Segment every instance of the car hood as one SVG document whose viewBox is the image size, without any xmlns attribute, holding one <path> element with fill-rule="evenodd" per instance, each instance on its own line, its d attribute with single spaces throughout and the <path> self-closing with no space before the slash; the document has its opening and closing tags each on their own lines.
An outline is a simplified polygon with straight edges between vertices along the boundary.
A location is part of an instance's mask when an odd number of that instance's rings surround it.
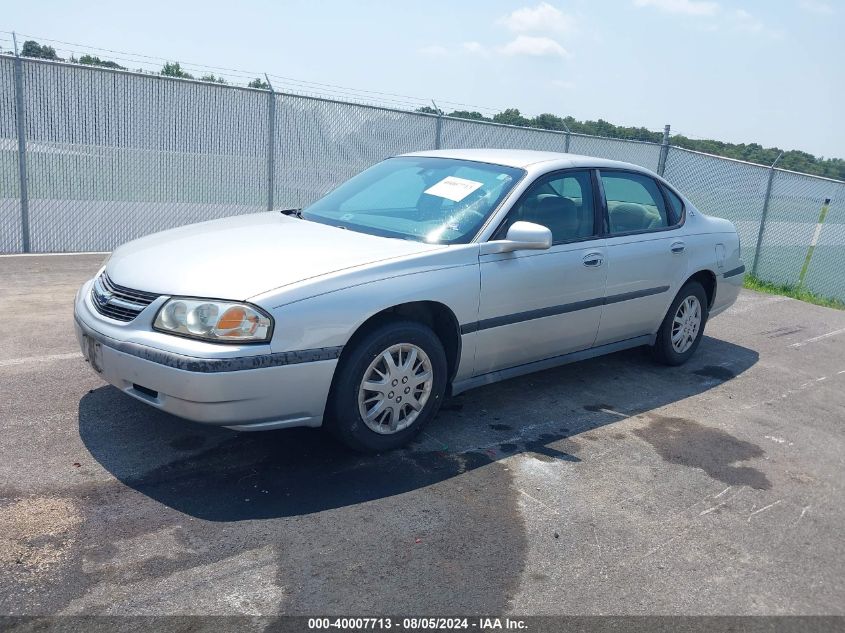
<svg viewBox="0 0 845 633">
<path fill-rule="evenodd" d="M 231 217 L 182 227 L 137 239 L 118 248 L 107 262 L 106 269 L 113 282 L 124 287 L 160 294 L 243 300 L 255 295 L 293 283 L 362 265 L 442 248 L 443 246 L 405 240 L 378 237 L 287 216 L 273 212 Z"/>
</svg>

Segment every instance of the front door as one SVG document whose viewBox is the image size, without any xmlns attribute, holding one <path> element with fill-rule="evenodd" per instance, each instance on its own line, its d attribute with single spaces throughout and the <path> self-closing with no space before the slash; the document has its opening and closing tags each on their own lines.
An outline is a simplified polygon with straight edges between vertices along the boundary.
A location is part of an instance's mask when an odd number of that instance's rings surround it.
<svg viewBox="0 0 845 633">
<path fill-rule="evenodd" d="M 480 259 L 481 290 L 475 367 L 474 374 L 479 375 L 588 348 L 593 345 L 600 322 L 607 273 L 605 240 L 597 235 L 593 180 L 589 170 L 568 170 L 543 176 L 522 195 L 493 239 L 503 239 L 509 226 L 517 221 L 528 221 L 548 227 L 552 231 L 553 247 L 544 251 L 529 250 L 503 254 L 482 255 Z"/>
</svg>

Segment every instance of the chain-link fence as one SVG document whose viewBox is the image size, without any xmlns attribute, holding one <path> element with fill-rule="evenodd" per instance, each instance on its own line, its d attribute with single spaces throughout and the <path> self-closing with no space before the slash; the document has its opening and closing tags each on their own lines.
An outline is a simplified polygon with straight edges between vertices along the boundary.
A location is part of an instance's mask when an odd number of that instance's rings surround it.
<svg viewBox="0 0 845 633">
<path fill-rule="evenodd" d="M 742 241 L 743 256 L 749 271 L 763 280 L 779 284 L 802 285 L 819 294 L 845 300 L 845 183 L 839 181 L 717 157 L 670 146 L 663 175 L 689 197 L 698 208 L 711 215 L 728 218 L 736 225 Z"/>
<path fill-rule="evenodd" d="M 18 154 L 17 113 L 15 81 L 13 69 L 14 59 L 0 56 L 0 252 L 19 252 L 23 249 L 21 220 L 22 216 Z"/>
<path fill-rule="evenodd" d="M 735 224 L 741 238 L 744 259 L 749 266 L 753 263 L 750 258 L 756 250 L 759 228 L 765 203 L 769 171 L 766 167 L 670 147 L 663 176 L 689 198 L 703 212 L 729 219 Z"/>
<path fill-rule="evenodd" d="M 280 208 L 300 208 L 312 202 L 352 176 L 386 157 L 406 152 L 435 148 L 437 117 L 421 114 L 277 93 L 268 96 L 275 100 L 274 134 L 271 149 L 273 166 L 273 206 Z"/>
<path fill-rule="evenodd" d="M 390 155 L 435 148 L 500 147 L 568 152 L 626 161 L 660 172 L 690 198 L 703 212 L 732 220 L 740 232 L 746 264 L 763 280 L 804 285 L 818 293 L 845 299 L 845 183 L 698 153 L 672 146 L 505 125 L 139 73 L 0 55 L 0 252 L 107 251 L 128 240 L 163 229 L 222 216 L 308 204 L 359 171 Z"/>
<path fill-rule="evenodd" d="M 657 144 L 653 143 L 597 137 L 573 134 L 569 152 L 574 153 L 627 162 L 642 166 L 658 172 L 661 147 Z"/>
<path fill-rule="evenodd" d="M 129 73 L 94 71 L 86 67 L 21 60 L 22 101 L 28 195 L 30 249 L 34 252 L 110 250 L 120 243 L 165 228 L 241 212 L 261 210 L 266 204 L 266 180 L 263 176 L 267 130 L 267 99 L 263 91 L 240 90 Z M 4 58 L 3 69 L 8 68 L 9 58 Z"/>
</svg>

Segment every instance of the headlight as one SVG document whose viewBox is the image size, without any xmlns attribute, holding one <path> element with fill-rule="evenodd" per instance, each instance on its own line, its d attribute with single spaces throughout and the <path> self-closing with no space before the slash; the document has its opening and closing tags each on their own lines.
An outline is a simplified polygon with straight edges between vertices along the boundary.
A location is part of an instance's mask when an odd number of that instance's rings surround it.
<svg viewBox="0 0 845 633">
<path fill-rule="evenodd" d="M 272 334 L 273 319 L 257 307 L 242 303 L 182 298 L 170 298 L 159 311 L 154 322 L 154 329 L 161 331 L 216 342 L 259 342 L 268 341 Z"/>
</svg>

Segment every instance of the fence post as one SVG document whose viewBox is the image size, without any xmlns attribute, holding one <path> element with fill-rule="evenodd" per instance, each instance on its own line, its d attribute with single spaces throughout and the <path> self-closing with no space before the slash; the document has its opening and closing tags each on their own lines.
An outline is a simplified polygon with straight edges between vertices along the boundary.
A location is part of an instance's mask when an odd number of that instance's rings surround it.
<svg viewBox="0 0 845 633">
<path fill-rule="evenodd" d="M 770 167 L 759 229 L 757 239 L 752 267 L 752 276 L 755 277 L 757 276 L 758 263 L 764 234 L 773 183 L 775 175 L 775 168 L 784 153 L 781 151 Z"/>
<path fill-rule="evenodd" d="M 274 208 L 275 153 L 275 104 L 276 102 L 274 90 L 267 74 L 265 72 L 265 78 L 269 87 L 268 118 L 268 136 L 267 159 L 267 184 L 268 188 L 267 201 L 267 210 L 271 212 Z"/>
<path fill-rule="evenodd" d="M 435 149 L 441 149 L 442 141 L 442 122 L 443 112 L 436 104 L 432 99 L 432 103 L 437 114 L 436 124 L 435 129 Z"/>
<path fill-rule="evenodd" d="M 15 55 L 14 66 L 14 75 L 18 145 L 18 159 L 21 215 L 22 251 L 27 254 L 31 250 L 30 241 L 29 211 L 28 202 L 28 183 L 26 157 L 25 105 L 23 89 L 23 73 L 22 60 L 19 54 L 15 32 L 12 32 Z"/>
<path fill-rule="evenodd" d="M 663 176 L 665 171 L 666 162 L 670 145 L 669 146 L 670 130 L 670 125 L 668 124 L 664 126 L 663 137 L 660 150 L 658 166 L 657 171 L 658 175 Z"/>
<path fill-rule="evenodd" d="M 565 121 L 562 121 L 565 131 L 565 143 L 564 152 L 568 154 L 570 150 L 571 138 L 571 130 L 568 126 Z"/>
</svg>

